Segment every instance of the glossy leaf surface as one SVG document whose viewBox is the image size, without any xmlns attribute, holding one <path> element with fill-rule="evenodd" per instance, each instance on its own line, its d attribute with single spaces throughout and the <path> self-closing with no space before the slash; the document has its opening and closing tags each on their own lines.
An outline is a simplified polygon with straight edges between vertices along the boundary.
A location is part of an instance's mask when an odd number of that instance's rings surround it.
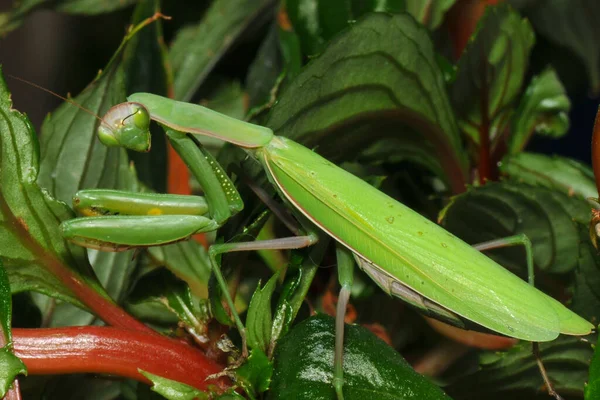
<svg viewBox="0 0 600 400">
<path fill-rule="evenodd" d="M 415 372 L 409 364 L 394 350 L 366 329 L 355 325 L 346 325 L 346 335 L 344 347 L 344 398 L 349 400 L 362 399 L 366 397 L 389 400 L 418 398 L 422 400 L 449 399 L 440 389 Z M 286 336 L 279 342 L 275 356 L 275 370 L 268 400 L 297 398 L 328 399 L 335 398 L 335 392 L 331 383 L 333 376 L 334 330 L 334 318 L 318 314 L 300 323 Z"/>
</svg>

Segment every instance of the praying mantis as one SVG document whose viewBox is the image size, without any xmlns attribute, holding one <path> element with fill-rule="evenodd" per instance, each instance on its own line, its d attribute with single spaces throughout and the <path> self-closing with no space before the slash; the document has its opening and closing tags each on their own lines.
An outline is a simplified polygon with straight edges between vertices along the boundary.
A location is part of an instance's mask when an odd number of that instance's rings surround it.
<svg viewBox="0 0 600 400">
<path fill-rule="evenodd" d="M 225 280 L 220 271 L 219 254 L 264 249 L 295 249 L 315 245 L 320 234 L 328 235 L 337 241 L 338 275 L 341 288 L 337 311 L 333 385 L 339 400 L 343 398 L 343 349 L 344 314 L 350 295 L 354 262 L 387 293 L 399 297 L 426 314 L 461 327 L 478 326 L 507 336 L 534 342 L 552 341 L 560 334 L 586 335 L 592 332 L 594 326 L 533 286 L 533 264 L 530 250 L 528 256 L 530 283 L 522 281 L 479 251 L 496 246 L 497 242 L 471 246 L 419 214 L 303 146 L 287 138 L 276 136 L 270 129 L 231 118 L 197 105 L 179 102 L 148 93 L 137 93 L 128 97 L 128 102 L 113 106 L 102 120 L 98 130 L 100 141 L 108 146 L 119 146 L 138 151 L 148 151 L 150 147 L 149 125 L 152 119 L 162 126 L 170 142 L 186 163 L 203 188 L 206 197 L 140 194 L 102 190 L 82 190 L 74 196 L 74 207 L 83 217 L 62 222 L 61 228 L 65 238 L 81 246 L 110 251 L 119 251 L 131 248 L 163 245 L 185 239 L 196 233 L 214 231 L 243 208 L 243 203 L 232 182 L 218 163 L 198 142 L 193 135 L 210 136 L 238 146 L 262 166 L 270 182 L 297 219 L 281 218 L 296 236 L 252 242 L 214 244 L 208 249 L 211 265 L 242 339 L 242 354 L 247 355 L 245 327 L 236 311 Z M 502 243 L 509 244 L 528 243 L 526 238 L 518 236 Z"/>
</svg>

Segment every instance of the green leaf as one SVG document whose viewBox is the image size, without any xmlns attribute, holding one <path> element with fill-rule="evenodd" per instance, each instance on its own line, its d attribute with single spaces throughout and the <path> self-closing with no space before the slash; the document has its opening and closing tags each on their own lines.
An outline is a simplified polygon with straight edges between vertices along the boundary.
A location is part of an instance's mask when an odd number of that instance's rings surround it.
<svg viewBox="0 0 600 400">
<path fill-rule="evenodd" d="M 459 193 L 463 190 L 466 171 L 466 159 L 454 118 L 446 93 L 444 78 L 437 64 L 434 50 L 427 30 L 421 26 L 408 14 L 391 15 L 374 12 L 334 38 L 320 56 L 307 65 L 287 88 L 272 109 L 267 124 L 279 134 L 303 143 L 308 147 L 315 147 L 324 156 L 335 159 L 350 158 L 382 138 L 397 142 L 401 146 L 409 142 L 422 149 L 438 166 L 437 170 L 447 172 L 445 177 Z"/>
<path fill-rule="evenodd" d="M 312 56 L 321 52 L 331 38 L 344 29 L 352 22 L 368 12 L 376 11 L 393 13 L 403 11 L 405 0 L 389 0 L 377 1 L 369 0 L 365 1 L 359 0 L 285 0 L 285 8 L 295 31 L 298 35 L 305 55 Z"/>
<path fill-rule="evenodd" d="M 589 374 L 589 379 L 584 391 L 585 395 L 585 400 L 592 400 L 600 398 L 600 336 L 599 340 L 595 347 L 594 354 L 590 365 Z"/>
<path fill-rule="evenodd" d="M 10 279 L 11 290 L 15 293 L 30 290 L 36 291 L 83 306 L 75 296 L 50 271 L 57 273 L 68 267 L 72 268 L 85 284 L 92 285 L 98 292 L 103 293 L 88 263 L 83 249 L 75 246 L 68 246 L 62 238 L 59 228 L 60 222 L 73 217 L 72 213 L 65 204 L 57 201 L 39 187 L 36 182 L 39 168 L 39 146 L 36 135 L 27 118 L 12 108 L 9 93 L 4 80 L 0 78 L 0 146 L 2 153 L 0 164 L 0 192 L 0 258 L 3 262 Z"/>
<path fill-rule="evenodd" d="M 128 297 L 128 301 L 134 305 L 140 303 L 155 302 L 163 305 L 174 314 L 185 324 L 189 332 L 196 337 L 200 337 L 204 335 L 206 330 L 205 322 L 206 316 L 202 316 L 192 297 L 191 292 L 186 283 L 176 278 L 175 276 L 165 269 L 160 268 L 144 276 L 137 284 L 132 294 Z"/>
<path fill-rule="evenodd" d="M 167 52 L 162 32 L 162 21 L 158 20 L 140 32 L 132 38 L 124 52 L 123 58 L 126 86 L 126 93 L 130 94 L 138 92 L 148 92 L 164 96 L 168 95 L 172 80 L 168 73 L 170 66 L 168 65 Z M 167 151 L 166 138 L 161 128 L 154 123 L 151 127 L 152 137 L 152 151 L 147 153 L 128 151 L 129 159 L 134 162 L 140 179 L 147 186 L 158 192 L 166 192 Z M 134 12 L 132 19 L 132 24 L 140 23 L 143 19 L 151 17 L 154 13 L 160 10 L 160 0 L 144 0 L 139 3 Z"/>
<path fill-rule="evenodd" d="M 298 35 L 293 30 L 289 23 L 285 9 L 281 8 L 277 19 L 277 23 L 273 23 L 269 32 L 264 39 L 255 58 L 249 67 L 246 79 L 246 87 L 249 98 L 249 107 L 251 111 L 248 119 L 260 124 L 264 115 L 274 104 L 280 91 L 284 87 L 298 75 L 303 65 L 303 56 Z"/>
<path fill-rule="evenodd" d="M 466 193 L 455 198 L 442 214 L 442 224 L 448 230 L 469 243 L 478 243 L 494 239 L 525 233 L 533 243 L 534 263 L 539 269 L 552 273 L 564 273 L 572 270 L 576 267 L 580 248 L 580 238 L 578 228 L 574 221 L 589 221 L 590 208 L 585 200 L 543 187 L 538 187 L 510 181 L 498 183 L 488 183 L 484 186 L 472 188 Z M 510 248 L 488 253 L 508 269 L 515 269 L 523 276 L 525 269 L 525 256 L 522 248 Z"/>
<path fill-rule="evenodd" d="M 249 98 L 249 105 L 250 109 L 269 103 L 272 97 L 272 92 L 277 84 L 284 67 L 280 47 L 280 40 L 276 24 L 272 26 L 259 48 L 256 56 L 249 67 L 246 79 L 246 88 Z"/>
<path fill-rule="evenodd" d="M 306 269 L 299 269 L 297 273 L 293 274 L 294 263 L 302 261 L 301 259 L 296 261 L 293 259 L 287 271 L 289 276 L 284 283 L 273 317 L 272 327 L 270 335 L 269 353 L 274 349 L 276 341 L 287 333 L 295 317 L 295 311 L 292 301 L 298 290 L 301 284 L 305 279 L 305 275 L 310 274 Z M 314 262 L 311 258 L 310 262 Z"/>
<path fill-rule="evenodd" d="M 217 86 L 217 87 L 211 94 L 208 99 L 202 102 L 202 105 L 220 113 L 240 120 L 244 120 L 246 113 L 246 100 L 244 91 L 239 81 L 227 81 Z"/>
<path fill-rule="evenodd" d="M 255 348 L 250 351 L 250 355 L 244 364 L 235 370 L 236 381 L 250 396 L 254 396 L 267 390 L 270 384 L 273 371 L 273 364 L 261 350 L 257 348 Z"/>
<path fill-rule="evenodd" d="M 23 0 L 13 2 L 13 8 L 9 11 L 0 13 L 0 36 L 4 35 L 20 26 L 29 13 L 43 6 L 51 7 L 59 11 L 72 14 L 77 14 L 92 15 L 111 12 L 129 6 L 137 0 L 105 0 L 101 1 L 93 0 L 63 0 L 59 1 L 43 0 Z"/>
<path fill-rule="evenodd" d="M 531 185 L 537 185 L 546 187 L 560 191 L 570 196 L 575 195 L 585 198 L 594 197 L 598 196 L 592 169 L 588 166 L 575 160 L 554 155 L 550 156 L 534 153 L 523 152 L 512 156 L 508 156 L 503 159 L 499 171 L 515 180 L 521 181 Z"/>
<path fill-rule="evenodd" d="M 394 350 L 365 328 L 354 325 L 346 325 L 346 336 L 344 346 L 344 398 L 348 400 L 369 398 L 376 399 L 417 399 L 421 400 L 442 399 L 450 399 L 440 389 L 415 372 L 409 364 Z M 275 354 L 275 370 L 268 399 L 291 399 L 295 398 L 328 399 L 335 399 L 335 392 L 331 382 L 333 378 L 334 338 L 334 319 L 328 316 L 318 315 L 302 322 L 280 341 Z"/>
<path fill-rule="evenodd" d="M 461 120 L 461 128 L 474 142 L 479 143 L 480 128 L 488 132 L 502 112 L 512 105 L 520 91 L 525 77 L 530 51 L 534 43 L 534 33 L 528 21 L 507 5 L 488 6 L 484 15 L 481 19 L 475 34 L 459 60 L 456 79 L 451 88 L 452 101 Z"/>
<path fill-rule="evenodd" d="M 443 20 L 445 13 L 452 7 L 456 0 L 406 0 L 406 10 L 414 16 L 416 20 L 431 30 L 435 30 L 439 27 Z"/>
<path fill-rule="evenodd" d="M 0 347 L 0 398 L 4 398 L 14 381 L 17 375 L 22 374 L 27 376 L 27 370 L 23 362 L 13 354 L 9 346 Z"/>
<path fill-rule="evenodd" d="M 196 399 L 203 400 L 208 400 L 210 397 L 208 393 L 204 392 L 185 384 L 155 375 L 140 369 L 137 370 L 152 382 L 152 390 L 169 400 L 192 400 Z"/>
<path fill-rule="evenodd" d="M 554 137 L 561 137 L 568 131 L 569 125 L 568 113 L 571 107 L 570 101 L 566 94 L 565 90 L 553 68 L 548 68 L 540 74 L 534 77 L 525 92 L 515 113 L 515 117 L 512 123 L 512 130 L 508 142 L 508 154 L 515 154 L 521 151 L 526 145 L 533 133 Z"/>
<path fill-rule="evenodd" d="M 580 239 L 580 247 L 579 255 L 577 260 L 578 264 L 573 282 L 571 305 L 572 310 L 586 319 L 592 321 L 596 321 L 600 320 L 600 256 L 590 240 L 588 221 L 578 224 Z"/>
<path fill-rule="evenodd" d="M 9 11 L 0 13 L 0 36 L 4 36 L 11 31 L 19 27 L 28 14 L 44 3 L 50 0 L 24 0 L 20 2 L 13 2 L 13 8 Z"/>
<path fill-rule="evenodd" d="M 69 103 L 63 103 L 55 112 L 47 117 L 43 123 L 40 142 L 42 155 L 38 183 L 59 200 L 70 203 L 72 196 L 81 188 L 123 188 L 123 183 L 119 181 L 121 168 L 127 168 L 129 163 L 125 150 L 118 148 L 109 148 L 101 144 L 96 134 L 99 121 L 81 109 Z M 73 100 L 84 108 L 102 117 L 110 107 L 126 100 L 124 90 L 123 73 L 120 62 L 122 52 L 118 49 L 113 59 L 101 74 L 81 93 Z"/>
<path fill-rule="evenodd" d="M 277 271 L 269 280 L 262 289 L 259 283 L 252 297 L 250 302 L 246 319 L 247 338 L 248 344 L 251 348 L 261 349 L 265 353 L 267 353 L 271 339 L 272 322 L 271 301 L 272 295 L 276 287 L 279 274 Z"/>
<path fill-rule="evenodd" d="M 600 88 L 600 46 L 598 26 L 596 22 L 600 19 L 600 9 L 586 0 L 548 0 L 543 2 L 536 2 L 527 10 L 527 14 L 536 31 L 550 41 L 560 46 L 568 49 L 582 61 L 586 69 L 592 90 L 596 93 Z"/>
<path fill-rule="evenodd" d="M 12 341 L 11 329 L 12 307 L 12 302 L 11 298 L 12 294 L 9 282 L 9 278 L 0 259 L 0 336 L 0 344 L 4 345 Z"/>
<path fill-rule="evenodd" d="M 210 261 L 206 249 L 200 244 L 192 240 L 188 240 L 164 246 L 154 247 L 149 248 L 148 251 L 151 256 L 158 264 L 163 265 L 179 278 L 188 284 L 193 294 L 199 298 L 208 298 L 208 284 L 211 273 Z"/>
<path fill-rule="evenodd" d="M 204 16 L 201 22 L 196 25 L 184 28 L 177 35 L 170 50 L 170 57 L 174 73 L 174 93 L 177 100 L 188 101 L 219 60 L 249 26 L 256 23 L 259 19 L 267 14 L 274 2 L 270 0 L 215 0 Z"/>
<path fill-rule="evenodd" d="M 521 342 L 512 348 L 504 352 L 493 351 L 483 352 L 479 355 L 479 365 L 457 365 L 461 377 L 447 387 L 448 393 L 452 396 L 463 399 L 478 399 L 491 398 L 493 394 L 499 393 L 501 398 L 506 397 L 507 393 L 513 394 L 518 390 L 528 392 L 523 398 L 531 398 L 534 394 L 539 392 L 544 383 L 532 351 L 531 342 Z M 567 336 L 561 336 L 557 340 L 540 344 L 540 354 L 548 373 L 550 380 L 558 392 L 562 394 L 570 394 L 581 397 L 587 376 L 589 360 L 592 353 L 590 345 L 575 337 Z"/>
<path fill-rule="evenodd" d="M 60 0 L 56 8 L 59 11 L 71 14 L 96 15 L 97 14 L 109 13 L 129 6 L 139 1 L 140 0 L 105 0 L 101 1 L 93 0 Z"/>
</svg>

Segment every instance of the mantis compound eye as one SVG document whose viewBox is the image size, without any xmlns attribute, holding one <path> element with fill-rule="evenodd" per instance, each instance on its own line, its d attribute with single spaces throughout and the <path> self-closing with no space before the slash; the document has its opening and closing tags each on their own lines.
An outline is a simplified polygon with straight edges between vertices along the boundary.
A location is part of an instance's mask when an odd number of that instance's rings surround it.
<svg viewBox="0 0 600 400">
<path fill-rule="evenodd" d="M 98 129 L 98 136 L 100 141 L 107 146 L 117 146 L 140 152 L 146 152 L 150 150 L 150 134 L 149 127 L 151 118 L 149 112 L 142 104 L 130 102 L 119 104 L 109 109 Z"/>
<path fill-rule="evenodd" d="M 150 121 L 150 116 L 146 108 L 142 107 L 136 111 L 132 117 L 134 125 L 138 128 L 143 130 L 147 130 L 149 129 Z"/>
</svg>

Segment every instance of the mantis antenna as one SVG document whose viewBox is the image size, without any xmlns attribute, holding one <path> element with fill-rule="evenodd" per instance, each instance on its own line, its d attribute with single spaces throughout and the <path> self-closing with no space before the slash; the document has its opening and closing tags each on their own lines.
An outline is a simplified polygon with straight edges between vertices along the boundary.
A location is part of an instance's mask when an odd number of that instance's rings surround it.
<svg viewBox="0 0 600 400">
<path fill-rule="evenodd" d="M 96 114 L 91 111 L 92 110 L 87 109 L 71 99 L 60 95 L 53 91 L 34 83 L 27 80 L 10 74 L 6 74 L 6 76 L 19 81 L 26 84 L 50 94 L 67 102 L 75 106 L 81 110 L 93 116 L 94 117 L 111 130 L 114 128 L 103 119 Z"/>
</svg>

